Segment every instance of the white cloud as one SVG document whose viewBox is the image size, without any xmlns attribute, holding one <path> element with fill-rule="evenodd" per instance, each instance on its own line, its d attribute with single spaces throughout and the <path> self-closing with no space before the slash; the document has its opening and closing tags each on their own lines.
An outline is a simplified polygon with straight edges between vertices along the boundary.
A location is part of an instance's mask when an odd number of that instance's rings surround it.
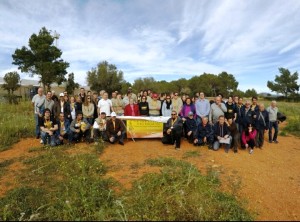
<svg viewBox="0 0 300 222">
<path fill-rule="evenodd" d="M 66 0 L 62 1 L 14 0 L 1 0 L 0 5 L 0 75 L 4 75 L 7 70 L 11 70 L 12 54 L 14 50 L 28 44 L 28 39 L 32 33 L 36 33 L 44 26 L 51 30 L 55 30 L 61 35 L 57 45 L 63 50 L 63 58 L 71 64 L 68 72 L 75 72 L 75 79 L 85 85 L 86 72 L 104 60 L 117 65 L 119 69 L 123 70 L 126 80 L 132 82 L 136 78 L 149 75 L 160 76 L 168 76 L 176 78 L 199 74 L 206 72 L 217 74 L 222 71 L 227 71 L 234 74 L 239 81 L 241 86 L 247 87 L 254 84 L 262 88 L 267 84 L 258 77 L 267 73 L 266 81 L 273 78 L 278 67 L 290 67 L 294 70 L 299 69 L 300 49 L 299 37 L 300 33 L 300 2 L 296 0 L 267 0 L 263 1 L 257 0 L 250 1 L 228 0 L 182 0 L 174 1 L 170 0 L 162 1 L 153 0 L 131 1 L 78 1 Z M 251 72 L 253 84 L 248 82 Z"/>
</svg>

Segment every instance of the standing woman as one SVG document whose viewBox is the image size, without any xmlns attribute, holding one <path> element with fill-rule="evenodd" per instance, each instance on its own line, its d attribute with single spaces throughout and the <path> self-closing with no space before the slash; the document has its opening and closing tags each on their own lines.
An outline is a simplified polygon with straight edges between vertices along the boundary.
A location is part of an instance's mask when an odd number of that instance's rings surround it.
<svg viewBox="0 0 300 222">
<path fill-rule="evenodd" d="M 171 115 L 173 108 L 171 97 L 168 95 L 167 97 L 166 95 L 166 99 L 163 103 L 162 108 L 162 116 L 167 117 L 171 117 Z"/>
<path fill-rule="evenodd" d="M 73 121 L 76 117 L 76 105 L 75 98 L 76 97 L 72 96 L 70 98 L 70 104 L 71 118 Z"/>
<path fill-rule="evenodd" d="M 84 103 L 82 107 L 82 110 L 84 119 L 86 119 L 90 125 L 93 125 L 94 119 L 94 105 L 91 100 L 91 96 L 89 96 L 91 95 L 87 96 Z"/>
<path fill-rule="evenodd" d="M 147 95 L 143 95 L 141 98 L 141 103 L 140 101 L 138 105 L 139 107 L 139 111 L 141 116 L 149 116 L 149 105 L 147 101 Z"/>
<path fill-rule="evenodd" d="M 139 110 L 139 106 L 136 104 L 134 104 L 134 100 L 132 98 L 129 100 L 129 104 L 125 106 L 124 113 L 125 116 L 140 116 Z"/>
<path fill-rule="evenodd" d="M 242 142 L 245 147 L 246 148 L 250 148 L 250 149 L 249 153 L 251 154 L 253 153 L 253 149 L 255 145 L 255 139 L 257 131 L 254 129 L 251 123 L 248 123 L 246 129 L 243 131 L 242 136 Z"/>
</svg>

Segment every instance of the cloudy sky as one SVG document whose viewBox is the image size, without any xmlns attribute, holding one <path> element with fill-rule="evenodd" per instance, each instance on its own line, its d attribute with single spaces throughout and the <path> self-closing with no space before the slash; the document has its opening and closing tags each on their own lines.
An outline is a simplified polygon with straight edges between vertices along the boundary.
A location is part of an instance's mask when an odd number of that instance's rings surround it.
<svg viewBox="0 0 300 222">
<path fill-rule="evenodd" d="M 16 66 L 12 65 L 12 55 L 16 49 L 28 44 L 28 40 L 33 33 L 37 33 L 44 26 L 48 29 L 59 33 L 58 47 L 63 51 L 62 58 L 71 64 L 67 72 L 75 72 L 75 78 L 81 85 L 85 85 L 86 72 L 97 66 L 99 62 L 106 60 L 110 63 L 114 64 L 123 71 L 125 80 L 131 82 L 140 77 L 153 77 L 157 80 L 173 80 L 184 77 L 189 78 L 204 72 L 217 74 L 223 71 L 233 74 L 239 83 L 239 88 L 243 90 L 254 88 L 259 92 L 269 91 L 266 85 L 268 80 L 273 80 L 278 72 L 278 67 L 288 68 L 291 72 L 300 71 L 300 0 L 294 0 L 197 0 L 193 1 L 187 0 L 112 0 L 108 1 L 100 0 L 50 0 L 0 0 L 0 76 L 4 76 L 9 71 L 17 70 Z M 22 78 L 29 78 L 28 75 L 20 73 Z"/>
</svg>

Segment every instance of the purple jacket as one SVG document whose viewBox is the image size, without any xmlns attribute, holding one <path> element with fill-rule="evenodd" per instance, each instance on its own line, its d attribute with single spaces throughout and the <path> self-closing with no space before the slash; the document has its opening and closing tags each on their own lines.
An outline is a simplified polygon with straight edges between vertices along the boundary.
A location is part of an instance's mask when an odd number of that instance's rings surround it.
<svg viewBox="0 0 300 222">
<path fill-rule="evenodd" d="M 194 116 L 195 119 L 196 113 L 195 105 L 191 103 L 190 105 L 184 104 L 181 110 L 180 115 L 182 117 L 186 117 L 184 118 L 188 117 L 188 114 L 190 111 L 193 112 Z"/>
</svg>

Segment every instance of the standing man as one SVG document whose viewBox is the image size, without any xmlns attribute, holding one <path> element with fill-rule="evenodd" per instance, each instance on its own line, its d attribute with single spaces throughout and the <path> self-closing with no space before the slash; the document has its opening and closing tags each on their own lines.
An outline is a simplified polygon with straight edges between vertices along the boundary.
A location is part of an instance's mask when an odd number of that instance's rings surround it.
<svg viewBox="0 0 300 222">
<path fill-rule="evenodd" d="M 277 137 L 278 133 L 278 125 L 277 116 L 278 110 L 277 103 L 276 101 L 272 101 L 270 107 L 267 108 L 267 110 L 269 114 L 269 143 L 275 142 L 273 143 L 278 143 Z M 274 128 L 274 134 L 272 139 L 272 137 L 272 128 Z"/>
<path fill-rule="evenodd" d="M 198 124 L 200 124 L 202 122 L 202 118 L 207 117 L 209 116 L 210 110 L 210 104 L 208 100 L 204 98 L 206 97 L 205 96 L 203 92 L 200 92 L 200 98 L 195 102 L 196 114 L 197 115 L 196 119 Z"/>
<path fill-rule="evenodd" d="M 183 122 L 179 116 L 178 116 L 176 111 L 174 109 L 171 114 L 171 118 L 169 119 L 165 125 L 163 134 L 164 134 L 162 141 L 163 144 L 175 144 L 175 149 L 178 150 L 180 149 L 181 135 L 182 134 Z"/>
<path fill-rule="evenodd" d="M 52 92 L 50 91 L 48 91 L 46 96 L 45 105 L 45 109 L 48 108 L 50 110 L 51 114 L 51 116 L 54 116 L 54 101 L 52 99 Z"/>
<path fill-rule="evenodd" d="M 224 116 L 224 113 L 228 111 L 227 110 L 225 103 L 222 102 L 222 98 L 219 96 L 218 95 L 215 99 L 215 103 L 212 104 L 211 107 L 209 115 L 209 120 L 211 124 L 214 124 L 218 122 L 219 118 L 221 115 Z"/>
<path fill-rule="evenodd" d="M 79 96 L 81 99 L 82 103 L 86 102 L 85 101 L 86 94 L 85 93 L 85 89 L 84 88 L 80 88 L 80 91 Z"/>
<path fill-rule="evenodd" d="M 104 91 L 103 96 L 101 100 L 99 100 L 98 105 L 98 115 L 102 114 L 101 113 L 101 112 L 105 112 L 107 117 L 110 117 L 111 115 L 111 111 L 113 111 L 112 108 L 112 103 L 110 99 L 108 99 L 108 94 L 109 93 L 105 92 Z"/>
<path fill-rule="evenodd" d="M 45 98 L 46 98 L 44 94 L 43 93 L 43 89 L 44 88 L 40 87 L 38 89 L 38 94 L 35 95 L 32 99 L 32 104 L 34 108 L 34 114 L 36 130 L 35 129 L 36 138 L 39 139 L 40 137 L 40 133 L 39 118 L 43 117 L 43 115 L 45 104 Z"/>
<path fill-rule="evenodd" d="M 179 98 L 177 91 L 175 94 L 174 92 L 174 97 L 172 98 L 172 102 L 173 110 L 177 112 L 176 113 L 180 114 L 178 113 L 180 113 L 183 106 L 183 103 L 181 98 Z"/>
<path fill-rule="evenodd" d="M 256 140 L 255 142 L 258 147 L 261 149 L 264 143 L 264 135 L 265 131 L 267 131 L 269 127 L 269 114 L 265 109 L 264 104 L 260 104 L 259 106 L 259 110 L 256 113 L 255 123 L 255 127 L 257 131 Z"/>
<path fill-rule="evenodd" d="M 54 104 L 54 116 L 57 121 L 59 119 L 59 115 L 61 112 L 64 113 L 64 117 L 67 119 L 71 120 L 72 119 L 71 114 L 71 108 L 69 102 L 66 102 L 64 98 L 64 94 L 62 93 L 60 93 L 59 96 L 60 96 L 60 100 Z"/>
<path fill-rule="evenodd" d="M 132 93 L 131 94 L 131 97 L 134 101 L 135 105 L 138 101 L 137 96 L 136 94 L 132 92 L 132 87 L 130 87 L 128 88 L 128 92 Z"/>
</svg>

